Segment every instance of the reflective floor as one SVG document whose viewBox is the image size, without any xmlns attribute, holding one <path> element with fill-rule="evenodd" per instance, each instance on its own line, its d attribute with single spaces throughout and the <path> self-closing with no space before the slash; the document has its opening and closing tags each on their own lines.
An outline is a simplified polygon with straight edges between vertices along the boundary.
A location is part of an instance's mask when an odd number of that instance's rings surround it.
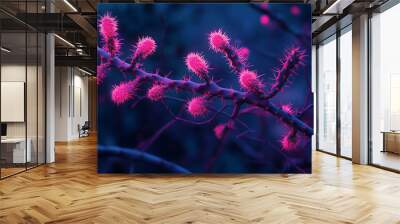
<svg viewBox="0 0 400 224">
<path fill-rule="evenodd" d="M 387 152 L 375 151 L 373 155 L 373 164 L 375 164 L 393 169 L 398 170 L 400 171 L 400 155 L 395 153 Z"/>
</svg>

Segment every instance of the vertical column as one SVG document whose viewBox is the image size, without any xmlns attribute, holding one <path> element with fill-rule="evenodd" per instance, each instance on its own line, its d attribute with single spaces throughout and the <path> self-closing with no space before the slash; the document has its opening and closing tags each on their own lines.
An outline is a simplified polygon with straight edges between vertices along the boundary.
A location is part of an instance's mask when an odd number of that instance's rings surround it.
<svg viewBox="0 0 400 224">
<path fill-rule="evenodd" d="M 337 29 L 336 34 L 336 154 L 337 156 L 341 156 L 341 115 L 341 94 L 341 90 L 340 86 L 341 82 L 341 64 L 340 53 L 341 55 L 340 48 L 340 41 L 341 31 Z"/>
<path fill-rule="evenodd" d="M 316 106 L 317 108 L 316 99 L 317 98 L 316 95 L 317 93 L 316 88 L 316 84 L 317 66 L 317 57 L 316 59 L 317 53 L 317 49 L 316 45 L 312 45 L 312 58 L 311 56 L 312 62 L 312 87 L 311 85 L 313 96 L 313 111 L 314 117 L 313 121 L 314 127 L 313 126 L 314 132 L 314 133 L 311 139 L 312 139 L 312 150 L 316 150 L 317 146 L 316 145 L 316 129 L 317 125 L 316 120 L 317 122 L 316 115 Z"/>
<path fill-rule="evenodd" d="M 352 43 L 352 48 L 353 52 L 352 57 L 352 65 L 353 63 L 352 71 L 353 75 L 352 80 L 352 93 L 353 97 L 352 102 L 352 154 L 353 162 L 359 164 L 368 164 L 368 28 L 368 15 L 362 15 L 353 19 L 352 30 L 353 28 Z"/>
<path fill-rule="evenodd" d="M 55 129 L 55 45 L 54 34 L 48 33 L 46 36 L 46 163 L 51 163 L 55 161 L 55 147 L 54 143 Z M 46 1 L 46 6 L 47 12 L 54 12 L 54 6 L 50 1 Z"/>
</svg>

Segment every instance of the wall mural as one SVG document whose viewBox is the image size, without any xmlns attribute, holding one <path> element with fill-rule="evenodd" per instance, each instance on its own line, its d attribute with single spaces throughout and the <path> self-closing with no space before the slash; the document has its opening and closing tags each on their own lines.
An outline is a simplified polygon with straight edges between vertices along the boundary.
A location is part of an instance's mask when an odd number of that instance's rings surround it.
<svg viewBox="0 0 400 224">
<path fill-rule="evenodd" d="M 98 173 L 311 173 L 311 137 L 313 133 L 313 97 L 311 86 L 311 10 L 309 5 L 301 4 L 98 4 L 98 64 L 97 68 L 99 129 L 98 136 Z"/>
</svg>

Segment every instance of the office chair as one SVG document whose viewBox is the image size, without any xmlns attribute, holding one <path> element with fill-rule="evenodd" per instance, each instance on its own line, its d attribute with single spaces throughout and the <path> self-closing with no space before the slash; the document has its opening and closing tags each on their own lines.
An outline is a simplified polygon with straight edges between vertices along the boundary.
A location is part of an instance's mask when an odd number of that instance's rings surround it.
<svg viewBox="0 0 400 224">
<path fill-rule="evenodd" d="M 83 137 L 87 137 L 89 135 L 89 131 L 90 127 L 89 121 L 85 121 L 85 122 L 80 128 L 80 125 L 78 125 L 79 138 Z"/>
</svg>

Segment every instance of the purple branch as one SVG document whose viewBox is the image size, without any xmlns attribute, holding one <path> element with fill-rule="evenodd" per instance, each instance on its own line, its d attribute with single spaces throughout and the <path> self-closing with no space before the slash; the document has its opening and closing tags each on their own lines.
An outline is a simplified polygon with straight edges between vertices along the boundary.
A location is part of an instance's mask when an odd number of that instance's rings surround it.
<svg viewBox="0 0 400 224">
<path fill-rule="evenodd" d="M 266 99 L 270 99 L 275 96 L 275 95 L 281 91 L 288 81 L 289 77 L 294 74 L 294 72 L 299 65 L 301 65 L 303 60 L 305 56 L 303 51 L 298 48 L 294 48 L 290 50 L 289 50 L 286 56 L 282 62 L 282 66 L 277 72 L 277 74 L 275 78 L 275 82 L 268 93 L 264 98 Z"/>
<path fill-rule="evenodd" d="M 230 118 L 221 131 L 222 131 L 222 133 L 218 133 L 219 137 L 220 140 L 216 148 L 214 151 L 213 155 L 207 163 L 205 167 L 208 172 L 219 157 L 222 153 L 224 149 L 223 144 L 224 146 L 225 139 L 229 132 L 229 131 L 233 129 L 235 120 L 239 114 L 241 106 L 241 103 L 235 102 L 233 110 Z"/>
<path fill-rule="evenodd" d="M 310 109 L 312 109 L 313 104 L 310 104 L 308 105 L 301 111 L 296 115 L 300 118 L 302 118 L 302 115 L 303 117 L 305 113 Z"/>
<path fill-rule="evenodd" d="M 145 152 L 134 149 L 130 149 L 126 148 L 111 146 L 98 145 L 97 148 L 98 152 L 100 156 L 107 156 L 105 157 L 115 156 L 128 159 L 134 161 L 134 160 L 138 161 L 142 161 L 158 166 L 171 172 L 186 174 L 192 173 L 188 170 L 176 164 L 158 157 L 154 155 L 149 154 Z"/>
<path fill-rule="evenodd" d="M 231 46 L 227 46 L 224 50 L 224 53 L 228 62 L 228 63 L 234 71 L 238 74 L 243 70 L 247 67 L 246 66 L 244 62 L 239 56 L 237 53 L 237 49 L 236 49 Z"/>
<path fill-rule="evenodd" d="M 254 94 L 221 87 L 214 82 L 206 83 L 198 83 L 188 80 L 175 80 L 164 77 L 158 74 L 146 72 L 145 70 L 136 68 L 127 63 L 116 56 L 111 57 L 109 53 L 99 47 L 97 49 L 100 56 L 104 58 L 111 59 L 112 64 L 117 68 L 123 71 L 126 71 L 136 75 L 141 81 L 141 82 L 148 81 L 155 83 L 160 83 L 169 89 L 174 89 L 192 92 L 202 95 L 218 96 L 224 99 L 247 104 L 258 107 L 269 112 L 273 115 L 281 119 L 282 121 L 310 137 L 313 133 L 313 129 L 306 124 L 297 117 L 284 111 L 280 108 L 258 94 Z"/>
<path fill-rule="evenodd" d="M 138 146 L 139 149 L 145 151 L 156 141 L 163 132 L 169 128 L 174 124 L 175 124 L 177 120 L 174 118 L 167 123 L 161 128 L 150 138 L 140 143 Z"/>
<path fill-rule="evenodd" d="M 220 110 L 215 112 L 211 117 L 205 120 L 201 121 L 194 121 L 190 120 L 180 117 L 179 116 L 174 114 L 168 106 L 168 105 L 165 104 L 165 102 L 162 102 L 165 107 L 169 113 L 175 120 L 180 121 L 193 125 L 204 125 L 209 123 L 212 121 L 227 108 L 227 106 L 223 106 Z"/>
</svg>

